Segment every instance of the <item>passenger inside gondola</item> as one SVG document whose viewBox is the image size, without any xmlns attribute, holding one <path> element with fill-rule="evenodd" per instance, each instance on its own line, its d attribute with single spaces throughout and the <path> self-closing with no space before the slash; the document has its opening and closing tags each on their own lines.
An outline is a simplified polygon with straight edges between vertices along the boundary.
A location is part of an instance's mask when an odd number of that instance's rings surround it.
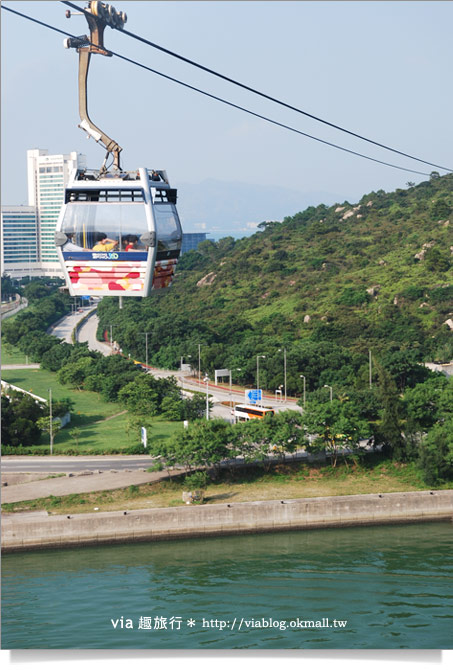
<svg viewBox="0 0 453 670">
<path fill-rule="evenodd" d="M 100 232 L 95 234 L 95 239 L 96 243 L 93 247 L 93 251 L 110 251 L 114 249 L 118 245 L 118 241 L 108 238 L 105 233 Z"/>
<path fill-rule="evenodd" d="M 123 242 L 124 244 L 124 250 L 128 252 L 133 251 L 137 249 L 138 237 L 134 235 L 129 235 L 131 236 L 125 237 Z"/>
<path fill-rule="evenodd" d="M 72 232 L 66 231 L 67 240 L 62 246 L 62 252 L 80 252 L 89 251 L 91 250 L 80 246 L 75 243 L 76 234 L 73 230 Z"/>
</svg>

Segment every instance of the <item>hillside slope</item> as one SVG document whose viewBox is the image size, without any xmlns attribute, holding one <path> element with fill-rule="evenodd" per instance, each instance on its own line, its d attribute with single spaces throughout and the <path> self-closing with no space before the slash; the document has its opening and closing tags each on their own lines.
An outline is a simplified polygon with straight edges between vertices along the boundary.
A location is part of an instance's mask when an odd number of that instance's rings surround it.
<svg viewBox="0 0 453 670">
<path fill-rule="evenodd" d="M 453 317 L 453 175 L 439 176 L 434 172 L 429 181 L 390 193 L 379 191 L 364 195 L 359 203 L 312 207 L 278 222 L 261 224 L 262 231 L 237 241 L 227 237 L 216 243 L 205 241 L 198 249 L 183 256 L 175 282 L 168 295 L 140 300 L 125 300 L 122 312 L 118 312 L 116 299 L 104 299 L 99 308 L 101 326 L 116 323 L 116 340 L 136 358 L 144 359 L 144 332 L 149 332 L 149 359 L 156 364 L 177 368 L 182 355 L 198 367 L 198 344 L 202 344 L 202 368 L 212 375 L 214 368 L 240 368 L 235 375 L 243 382 L 253 383 L 256 371 L 256 355 L 262 355 L 263 380 L 269 389 L 281 382 L 282 349 L 287 348 L 288 386 L 300 392 L 302 374 L 309 374 L 311 389 L 334 378 L 339 383 L 365 380 L 369 350 L 383 363 L 397 359 L 409 365 L 418 360 L 450 360 L 453 356 L 452 332 L 446 322 Z"/>
</svg>

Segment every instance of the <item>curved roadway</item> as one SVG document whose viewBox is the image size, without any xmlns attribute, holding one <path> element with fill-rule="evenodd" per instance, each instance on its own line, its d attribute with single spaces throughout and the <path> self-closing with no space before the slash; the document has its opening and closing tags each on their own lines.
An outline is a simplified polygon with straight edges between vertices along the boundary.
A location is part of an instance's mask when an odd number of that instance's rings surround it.
<svg viewBox="0 0 453 670">
<path fill-rule="evenodd" d="M 33 457 L 24 456 L 20 457 L 7 456 L 2 458 L 2 468 L 4 473 L 17 473 L 21 472 L 34 473 L 40 472 L 51 473 L 116 470 L 121 471 L 148 468 L 151 463 L 150 456 L 122 456 L 92 457 L 86 456 L 66 457 L 62 456 L 54 457 L 41 456 Z M 232 421 L 232 412 L 229 402 L 244 402 L 244 389 L 239 389 L 233 387 L 231 393 L 228 386 L 220 386 L 209 383 L 208 388 L 210 399 L 214 405 L 210 412 L 211 416 Z M 95 338 L 99 319 L 94 312 L 82 325 L 77 334 L 77 341 L 87 343 L 89 348 L 100 352 L 104 355 L 110 355 L 114 353 L 110 345 L 100 342 Z M 72 314 L 65 317 L 50 328 L 48 332 L 71 343 L 73 330 L 82 319 L 91 311 L 94 307 L 85 307 Z M 183 391 L 199 391 L 206 392 L 206 386 L 204 382 L 198 383 L 198 379 L 187 377 L 176 371 L 154 368 L 150 368 L 149 373 L 157 377 L 163 377 L 174 376 Z M 265 396 L 266 402 L 278 410 L 285 409 L 293 409 L 302 411 L 293 398 L 287 403 L 279 403 L 269 396 Z"/>
</svg>

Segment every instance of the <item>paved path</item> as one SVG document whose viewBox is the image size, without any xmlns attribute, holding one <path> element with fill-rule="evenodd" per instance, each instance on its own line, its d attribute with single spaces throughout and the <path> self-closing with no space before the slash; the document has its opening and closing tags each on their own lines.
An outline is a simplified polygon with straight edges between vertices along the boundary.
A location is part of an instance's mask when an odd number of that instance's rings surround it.
<svg viewBox="0 0 453 670">
<path fill-rule="evenodd" d="M 124 488 L 129 486 L 158 481 L 167 477 L 167 471 L 156 472 L 136 471 L 124 472 L 104 472 L 99 474 L 93 473 L 51 478 L 2 487 L 2 503 L 12 503 L 51 496 L 66 496 L 66 495 Z M 176 474 L 181 474 L 182 470 L 174 470 Z"/>
<path fill-rule="evenodd" d="M 10 364 L 2 365 L 2 369 L 6 370 L 15 369 L 39 369 L 41 364 L 37 363 L 33 363 L 31 364 Z"/>
<path fill-rule="evenodd" d="M 28 473 L 32 474 L 47 473 L 76 473 L 84 471 L 130 471 L 148 469 L 153 463 L 153 459 L 148 455 L 112 455 L 102 456 L 98 455 L 92 456 L 88 455 L 68 456 L 10 456 L 2 456 L 2 480 L 14 473 Z"/>
</svg>

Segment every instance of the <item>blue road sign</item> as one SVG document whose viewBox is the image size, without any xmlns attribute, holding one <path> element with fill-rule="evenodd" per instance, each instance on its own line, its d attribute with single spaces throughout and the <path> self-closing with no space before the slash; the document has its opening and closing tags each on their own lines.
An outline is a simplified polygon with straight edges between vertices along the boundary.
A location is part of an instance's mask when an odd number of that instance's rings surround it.
<svg viewBox="0 0 453 670">
<path fill-rule="evenodd" d="M 256 403 L 261 401 L 262 399 L 262 390 L 260 389 L 252 389 L 247 391 L 246 392 L 246 398 L 250 403 L 251 404 L 256 404 Z"/>
</svg>

